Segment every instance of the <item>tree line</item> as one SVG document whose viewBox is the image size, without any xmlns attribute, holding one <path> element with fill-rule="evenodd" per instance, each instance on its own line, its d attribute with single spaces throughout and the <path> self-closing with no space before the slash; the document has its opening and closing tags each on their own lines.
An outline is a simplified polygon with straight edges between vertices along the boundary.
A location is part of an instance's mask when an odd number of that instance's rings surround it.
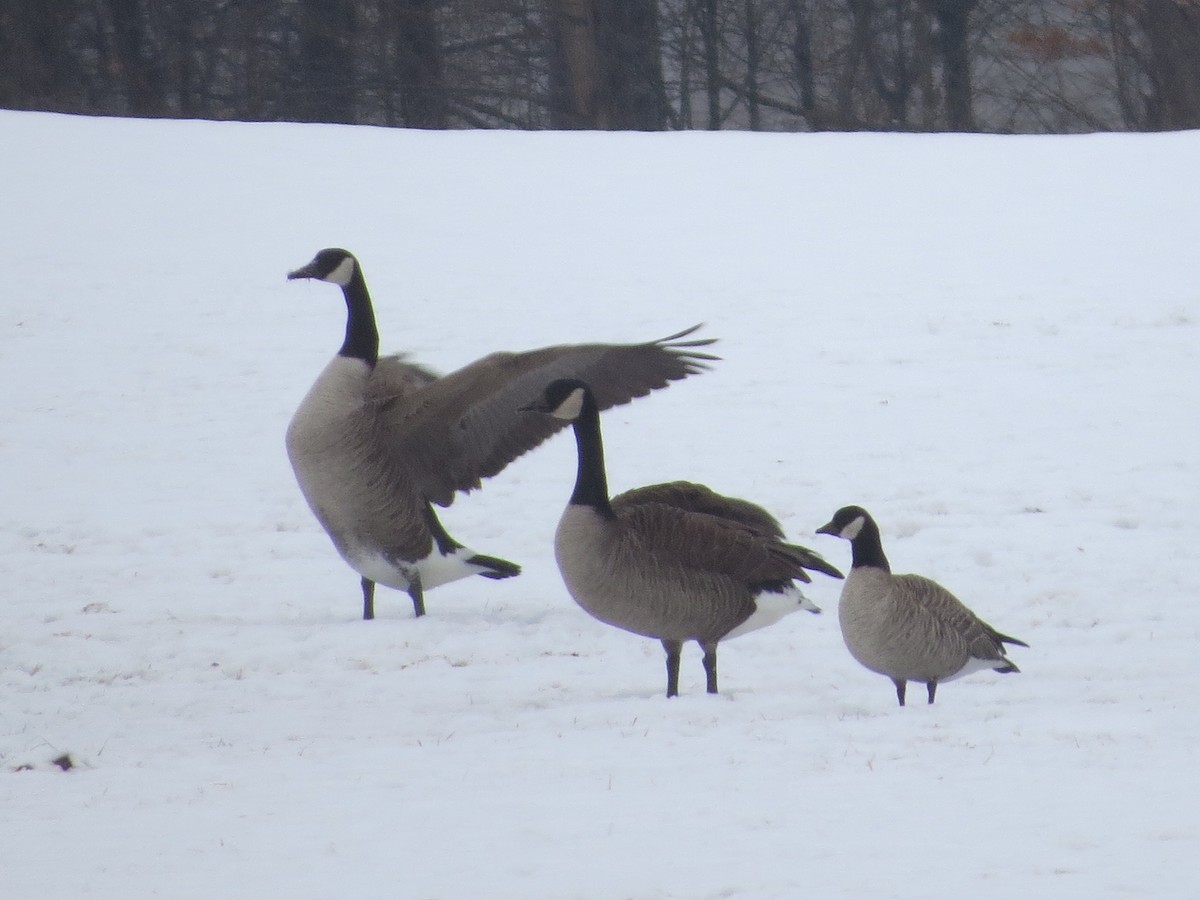
<svg viewBox="0 0 1200 900">
<path fill-rule="evenodd" d="M 864 130 L 1056 133 L 1102 130 L 1156 130 L 1200 127 L 1200 0 L 595 0 L 0 0 L 0 107 L 123 116 L 352 123 L 426 128 Z"/>
</svg>

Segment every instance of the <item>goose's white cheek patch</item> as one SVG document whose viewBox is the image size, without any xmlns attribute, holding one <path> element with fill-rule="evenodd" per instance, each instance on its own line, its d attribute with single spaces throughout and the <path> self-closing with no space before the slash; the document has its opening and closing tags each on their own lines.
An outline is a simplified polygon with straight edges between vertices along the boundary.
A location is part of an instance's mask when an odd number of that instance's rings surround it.
<svg viewBox="0 0 1200 900">
<path fill-rule="evenodd" d="M 343 287 L 347 286 L 353 277 L 355 266 L 353 259 L 347 257 L 336 267 L 329 274 L 325 280 Z"/>
<path fill-rule="evenodd" d="M 840 533 L 840 537 L 849 541 L 855 540 L 861 531 L 865 523 L 865 517 L 858 516 L 844 527 Z"/>
<path fill-rule="evenodd" d="M 562 420 L 569 421 L 573 420 L 579 417 L 582 409 L 584 394 L 582 388 L 576 388 L 554 409 L 552 414 L 557 418 Z"/>
</svg>

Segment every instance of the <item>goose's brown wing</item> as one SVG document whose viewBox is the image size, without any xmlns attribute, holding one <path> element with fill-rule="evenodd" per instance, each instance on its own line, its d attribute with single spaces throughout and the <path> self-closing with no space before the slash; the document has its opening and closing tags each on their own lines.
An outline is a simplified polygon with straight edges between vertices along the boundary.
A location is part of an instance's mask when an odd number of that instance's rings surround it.
<svg viewBox="0 0 1200 900">
<path fill-rule="evenodd" d="M 1024 644 L 999 633 L 959 600 L 956 596 L 934 581 L 919 575 L 896 575 L 893 582 L 901 589 L 907 603 L 918 608 L 927 620 L 927 628 L 936 642 L 943 645 L 956 642 L 972 657 L 985 660 L 1000 660 L 1006 658 L 1002 641 Z"/>
<path fill-rule="evenodd" d="M 663 566 L 676 566 L 695 571 L 703 571 L 740 581 L 752 586 L 780 586 L 792 580 L 811 582 L 806 568 L 816 569 L 841 578 L 840 573 L 817 554 L 797 545 L 786 543 L 753 527 L 718 516 L 677 508 L 664 503 L 644 502 L 625 505 L 619 516 L 631 540 L 638 542 L 642 551 Z"/>
<path fill-rule="evenodd" d="M 425 497 L 442 506 L 450 505 L 456 491 L 470 491 L 567 424 L 548 416 L 521 413 L 518 408 L 534 400 L 549 382 L 557 378 L 579 378 L 590 385 L 600 410 L 619 405 L 707 368 L 716 357 L 699 349 L 715 343 L 715 339 L 687 339 L 700 325 L 659 340 L 638 344 L 592 344 L 562 345 L 520 353 L 496 352 L 394 401 L 382 400 L 378 412 L 391 450 L 402 458 Z"/>
<path fill-rule="evenodd" d="M 781 525 L 775 517 L 764 508 L 749 501 L 720 494 L 704 485 L 685 481 L 676 481 L 631 489 L 613 498 L 611 503 L 618 516 L 622 509 L 645 503 L 663 503 L 681 510 L 717 516 L 761 532 L 766 535 L 782 539 L 784 535 Z"/>
</svg>

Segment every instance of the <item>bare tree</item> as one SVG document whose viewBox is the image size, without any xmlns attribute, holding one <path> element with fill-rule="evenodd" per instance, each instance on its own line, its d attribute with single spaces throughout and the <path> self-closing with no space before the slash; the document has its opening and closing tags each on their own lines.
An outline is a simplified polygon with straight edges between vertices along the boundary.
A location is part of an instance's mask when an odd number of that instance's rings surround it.
<svg viewBox="0 0 1200 900">
<path fill-rule="evenodd" d="M 1126 108 L 1141 127 L 1164 130 L 1200 128 L 1200 3 L 1195 0 L 1110 0 L 1110 11 L 1118 51 L 1124 58 Z M 1140 103 L 1130 102 L 1130 95 L 1140 94 Z"/>
<path fill-rule="evenodd" d="M 69 10 L 61 4 L 44 5 L 43 0 L 0 0 L 0 106 L 19 109 L 60 108 L 71 112 L 73 101 L 81 112 L 86 101 L 85 78 L 79 67 L 77 55 L 72 51 L 69 33 L 72 18 Z"/>
<path fill-rule="evenodd" d="M 552 123 L 555 127 L 603 129 L 610 128 L 614 118 L 611 99 L 604 80 L 596 18 L 591 0 L 552 0 L 553 59 L 551 73 Z"/>
<path fill-rule="evenodd" d="M 296 61 L 294 101 L 289 111 L 297 121 L 313 122 L 351 123 L 355 121 L 355 83 L 354 44 L 356 36 L 356 10 L 353 0 L 303 0 L 299 3 L 298 48 Z"/>
<path fill-rule="evenodd" d="M 707 103 L 707 129 L 712 130 L 720 129 L 722 120 L 720 99 L 722 82 L 720 60 L 720 21 L 718 9 L 718 0 L 696 0 L 693 9 L 698 20 L 702 43 L 703 67 L 705 74 L 705 91 Z"/>
<path fill-rule="evenodd" d="M 140 0 L 105 0 L 97 4 L 105 19 L 107 39 L 105 48 L 109 66 L 119 73 L 126 100 L 126 114 L 147 117 L 165 115 L 168 111 L 165 93 L 167 82 L 161 52 L 161 42 L 152 30 L 150 20 L 151 10 Z"/>
<path fill-rule="evenodd" d="M 969 18 L 979 0 L 929 0 L 932 14 L 936 23 L 936 44 L 941 59 L 947 126 L 954 131 L 976 131 L 973 109 L 973 98 L 971 72 L 971 56 L 969 48 Z"/>
<path fill-rule="evenodd" d="M 0 0 L 0 106 L 123 115 L 330 121 L 423 127 L 659 129 L 688 128 L 1059 131 L 1200 128 L 1200 0 L 217 0 Z"/>
<path fill-rule="evenodd" d="M 552 70 L 554 78 L 555 124 L 561 127 L 612 129 L 661 130 L 666 124 L 667 113 L 661 61 L 661 44 L 657 6 L 654 0 L 552 0 L 555 60 Z"/>
<path fill-rule="evenodd" d="M 444 128 L 448 120 L 442 61 L 442 43 L 435 17 L 436 4 L 431 0 L 383 0 L 383 7 L 387 13 L 385 30 L 393 44 L 391 58 L 394 91 L 399 97 L 401 122 L 407 126 L 430 128 Z"/>
</svg>

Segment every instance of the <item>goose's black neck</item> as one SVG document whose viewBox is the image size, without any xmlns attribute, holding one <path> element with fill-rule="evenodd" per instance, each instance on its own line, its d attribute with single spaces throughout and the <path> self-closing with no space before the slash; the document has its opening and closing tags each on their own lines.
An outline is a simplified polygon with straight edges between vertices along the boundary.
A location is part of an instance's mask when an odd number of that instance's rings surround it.
<svg viewBox="0 0 1200 900">
<path fill-rule="evenodd" d="M 344 342 L 339 352 L 341 356 L 363 360 L 371 366 L 375 365 L 378 359 L 379 337 L 371 300 L 365 281 L 358 266 L 355 267 L 351 281 L 342 288 L 347 306 L 347 322 Z"/>
<path fill-rule="evenodd" d="M 577 445 L 578 457 L 577 478 L 569 504 L 590 506 L 607 518 L 615 518 L 609 499 L 598 408 L 589 392 L 584 398 L 583 407 L 573 426 Z"/>
<path fill-rule="evenodd" d="M 890 566 L 882 547 L 880 532 L 875 522 L 868 516 L 857 536 L 851 541 L 852 549 L 852 568 L 875 567 L 890 572 Z"/>
</svg>

